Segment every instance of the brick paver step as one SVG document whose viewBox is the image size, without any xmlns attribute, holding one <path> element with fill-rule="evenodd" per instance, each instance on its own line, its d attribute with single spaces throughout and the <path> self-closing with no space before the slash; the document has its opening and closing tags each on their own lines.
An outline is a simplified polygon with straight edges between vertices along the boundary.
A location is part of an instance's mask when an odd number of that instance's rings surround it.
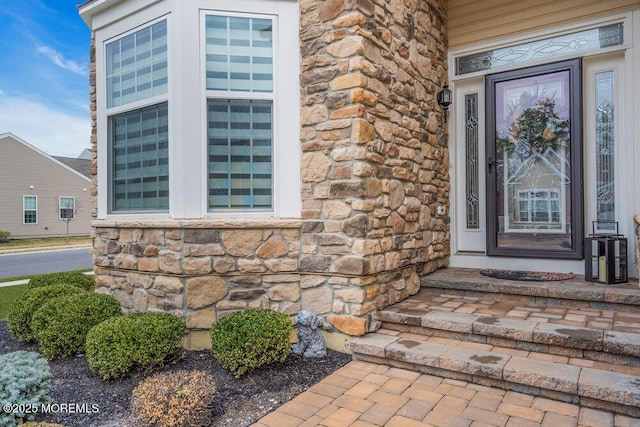
<svg viewBox="0 0 640 427">
<path fill-rule="evenodd" d="M 599 309 L 583 309 L 564 306 L 548 306 L 531 302 L 496 300 L 486 296 L 475 297 L 446 294 L 435 294 L 423 289 L 416 295 L 379 312 L 378 317 L 387 329 L 496 345 L 518 349 L 548 353 L 601 362 L 640 367 L 640 314 Z"/>
<path fill-rule="evenodd" d="M 590 308 L 595 309 L 621 311 L 636 313 L 640 313 L 640 290 L 636 279 L 627 284 L 611 285 L 604 285 L 584 281 L 583 276 L 578 276 L 574 279 L 565 281 L 539 282 L 529 282 L 505 280 L 490 278 L 481 275 L 477 269 L 454 268 L 446 268 L 421 277 L 421 283 L 422 287 L 437 293 L 447 292 L 467 296 L 491 296 L 491 299 L 528 301 L 546 305 L 569 306 L 586 309 Z"/>
<path fill-rule="evenodd" d="M 353 340 L 349 346 L 356 360 L 385 364 L 428 374 L 480 384 L 581 405 L 587 407 L 602 409 L 635 417 L 640 417 L 640 368 L 629 367 L 623 372 L 613 364 L 595 364 L 573 363 L 570 358 L 483 344 L 382 329 L 377 332 Z"/>
</svg>

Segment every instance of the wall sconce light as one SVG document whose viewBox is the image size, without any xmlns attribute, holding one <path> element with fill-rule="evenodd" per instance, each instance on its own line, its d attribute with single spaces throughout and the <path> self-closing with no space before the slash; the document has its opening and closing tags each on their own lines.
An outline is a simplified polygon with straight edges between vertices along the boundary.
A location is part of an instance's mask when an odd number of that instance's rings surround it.
<svg viewBox="0 0 640 427">
<path fill-rule="evenodd" d="M 34 186 L 32 185 L 29 186 L 30 189 L 34 189 Z"/>
<path fill-rule="evenodd" d="M 449 88 L 447 84 L 445 84 L 442 89 L 437 95 L 437 100 L 438 104 L 442 107 L 444 114 L 444 122 L 447 122 L 449 106 L 452 104 L 452 92 Z"/>
</svg>

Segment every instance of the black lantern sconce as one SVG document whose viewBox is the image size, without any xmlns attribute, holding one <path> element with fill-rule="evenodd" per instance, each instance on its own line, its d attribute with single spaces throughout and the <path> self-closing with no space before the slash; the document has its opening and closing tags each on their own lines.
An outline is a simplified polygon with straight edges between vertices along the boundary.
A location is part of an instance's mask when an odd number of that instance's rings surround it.
<svg viewBox="0 0 640 427">
<path fill-rule="evenodd" d="M 628 282 L 627 248 L 627 238 L 618 233 L 618 222 L 598 222 L 594 221 L 592 225 L 592 234 L 585 238 L 585 281 L 607 284 L 615 284 Z M 615 233 L 595 233 L 597 223 L 606 223 L 615 224 Z"/>
<path fill-rule="evenodd" d="M 444 122 L 447 122 L 449 106 L 452 104 L 452 92 L 449 88 L 447 84 L 445 84 L 442 89 L 437 95 L 437 100 L 438 104 L 442 107 L 444 114 Z"/>
</svg>

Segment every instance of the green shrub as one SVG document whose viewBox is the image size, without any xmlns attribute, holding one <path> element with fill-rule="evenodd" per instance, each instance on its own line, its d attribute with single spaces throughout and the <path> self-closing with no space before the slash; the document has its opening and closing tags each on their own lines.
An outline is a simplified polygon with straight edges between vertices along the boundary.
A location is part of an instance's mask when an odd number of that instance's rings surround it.
<svg viewBox="0 0 640 427">
<path fill-rule="evenodd" d="M 90 291 L 94 290 L 94 277 L 83 274 L 85 273 L 74 271 L 69 272 L 61 272 L 42 274 L 34 276 L 31 278 L 28 284 L 28 289 L 38 288 L 40 287 L 52 285 L 66 284 L 78 287 L 82 289 Z"/>
<path fill-rule="evenodd" d="M 121 307 L 117 299 L 110 295 L 82 292 L 83 293 L 56 298 L 42 305 L 33 316 L 31 327 L 35 337 L 40 347 L 40 351 L 45 358 L 50 360 L 84 351 L 86 335 L 92 327 L 107 319 L 122 314 Z"/>
<path fill-rule="evenodd" d="M 183 319 L 169 313 L 145 312 L 147 313 L 134 313 L 111 319 L 99 324 L 89 331 L 86 341 L 86 357 L 91 368 L 97 372 L 105 380 L 124 377 L 137 367 L 144 367 L 163 363 L 168 356 L 174 353 L 185 330 L 185 325 Z"/>
<path fill-rule="evenodd" d="M 209 425 L 213 410 L 213 401 L 215 394 L 215 385 L 212 376 L 202 371 L 182 371 L 157 374 L 144 380 L 133 390 L 132 401 L 132 414 L 144 425 L 152 425 L 166 427 L 180 427 Z"/>
<path fill-rule="evenodd" d="M 70 285 L 53 285 L 26 291 L 20 298 L 19 297 L 11 307 L 8 314 L 8 327 L 13 337 L 23 341 L 35 341 L 35 336 L 31 328 L 31 323 L 34 313 L 45 303 L 54 298 L 85 292 L 78 288 Z"/>
<path fill-rule="evenodd" d="M 7 243 L 11 234 L 10 232 L 6 231 L 1 231 L 0 229 L 0 243 Z"/>
<path fill-rule="evenodd" d="M 251 370 L 269 363 L 284 361 L 290 352 L 290 336 L 292 329 L 292 323 L 287 315 L 271 310 L 249 309 L 241 312 L 236 312 L 224 317 L 212 325 L 211 332 L 213 354 L 223 366 L 231 371 L 235 376 L 239 377 Z"/>
<path fill-rule="evenodd" d="M 0 355 L 0 404 L 7 404 L 35 406 L 51 402 L 49 395 L 51 372 L 48 364 L 38 353 L 21 351 Z M 14 427 L 19 420 L 32 420 L 37 413 L 23 412 L 6 412 L 0 409 L 0 426 Z"/>
</svg>

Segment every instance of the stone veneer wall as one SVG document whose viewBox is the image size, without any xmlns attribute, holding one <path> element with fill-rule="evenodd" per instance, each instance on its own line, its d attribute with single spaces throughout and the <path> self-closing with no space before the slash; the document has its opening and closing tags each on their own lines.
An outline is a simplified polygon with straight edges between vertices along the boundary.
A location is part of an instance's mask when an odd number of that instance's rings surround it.
<svg viewBox="0 0 640 427">
<path fill-rule="evenodd" d="M 449 207 L 449 155 L 442 113 L 436 103 L 436 94 L 446 82 L 446 2 L 435 0 L 301 0 L 302 106 L 302 127 L 303 229 L 300 265 L 302 290 L 311 289 L 317 297 L 311 308 L 327 317 L 333 327 L 350 335 L 360 335 L 378 328 L 375 311 L 406 298 L 419 290 L 419 276 L 446 265 L 450 251 L 448 218 L 436 216 L 437 206 Z"/>
<path fill-rule="evenodd" d="M 99 221 L 95 231 L 94 248 L 95 280 L 97 291 L 114 295 L 126 311 L 167 311 L 184 318 L 189 329 L 203 332 L 191 332 L 189 346 L 195 348 L 208 347 L 208 329 L 214 321 L 226 313 L 249 308 L 268 308 L 293 315 L 301 310 L 301 301 L 298 268 L 301 222 L 294 221 L 238 222 L 217 222 L 214 230 L 210 221 L 152 221 L 128 222 Z"/>
<path fill-rule="evenodd" d="M 263 221 L 176 220 L 124 221 L 98 220 L 94 222 L 94 257 L 97 291 L 114 294 L 128 311 L 162 310 L 184 317 L 191 331 L 187 345 L 192 348 L 208 347 L 208 326 L 225 313 L 250 307 L 272 308 L 292 315 L 302 309 L 311 310 L 327 320 L 324 327 L 354 336 L 378 329 L 375 312 L 419 291 L 419 277 L 449 263 L 449 217 L 436 215 L 437 206 L 449 207 L 449 155 L 442 114 L 435 97 L 446 81 L 446 0 L 300 0 L 301 80 L 302 219 Z M 92 43 L 91 90 L 93 173 L 97 174 L 96 147 L 95 47 Z"/>
</svg>

